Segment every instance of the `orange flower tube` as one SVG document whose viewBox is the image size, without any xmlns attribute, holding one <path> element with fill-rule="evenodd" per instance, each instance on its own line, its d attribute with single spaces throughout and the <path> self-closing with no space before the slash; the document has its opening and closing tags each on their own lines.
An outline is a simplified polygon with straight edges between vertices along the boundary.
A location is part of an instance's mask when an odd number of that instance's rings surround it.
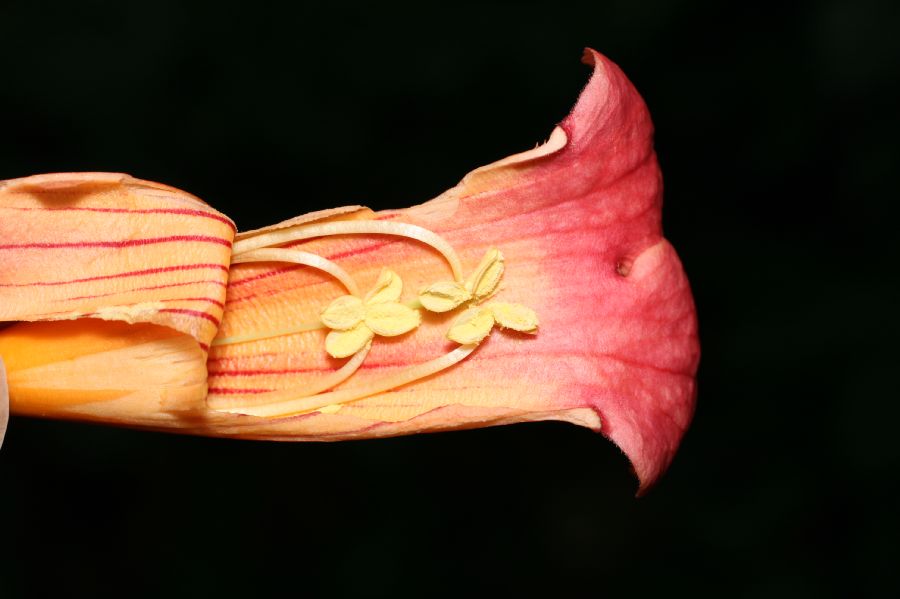
<svg viewBox="0 0 900 599">
<path fill-rule="evenodd" d="M 643 492 L 665 471 L 693 414 L 698 347 L 695 312 L 689 288 L 676 254 L 661 234 L 661 176 L 652 146 L 652 126 L 646 106 L 616 65 L 589 49 L 584 58 L 595 70 L 572 113 L 553 131 L 545 145 L 476 170 L 439 197 L 413 208 L 376 212 L 357 206 L 312 213 L 274 226 L 233 236 L 230 221 L 190 195 L 117 175 L 52 175 L 0 183 L 0 319 L 20 322 L 0 331 L 0 355 L 6 360 L 12 413 L 87 419 L 207 435 L 284 440 L 340 440 L 543 420 L 562 420 L 596 429 L 619 445 L 632 462 Z M 24 226 L 11 224 L 13 215 L 33 219 Z"/>
<path fill-rule="evenodd" d="M 187 415 L 205 411 L 207 349 L 218 329 L 222 315 L 234 229 L 231 221 L 193 196 L 166 186 L 108 173 L 63 173 L 0 182 L 0 321 L 19 321 L 0 331 L 0 353 L 6 364 L 12 413 L 67 418 L 153 427 L 179 426 Z"/>
</svg>

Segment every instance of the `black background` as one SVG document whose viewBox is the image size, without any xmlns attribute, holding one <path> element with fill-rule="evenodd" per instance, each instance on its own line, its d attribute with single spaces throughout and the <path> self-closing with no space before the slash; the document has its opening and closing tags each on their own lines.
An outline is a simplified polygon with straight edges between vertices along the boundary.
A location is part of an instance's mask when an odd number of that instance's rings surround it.
<svg viewBox="0 0 900 599">
<path fill-rule="evenodd" d="M 897 439 L 897 277 L 898 3 L 873 1 L 764 4 L 672 1 L 468 5 L 456 4 L 285 9 L 264 2 L 192 4 L 158 1 L 151 3 L 0 3 L 0 179 L 68 169 L 122 171 L 189 190 L 234 218 L 246 230 L 315 209 L 360 202 L 374 208 L 408 206 L 437 195 L 473 168 L 541 142 L 569 110 L 590 72 L 578 62 L 583 46 L 592 46 L 618 63 L 645 97 L 657 126 L 657 148 L 666 180 L 665 231 L 685 263 L 698 302 L 703 353 L 697 416 L 670 471 L 648 497 L 634 500 L 635 481 L 617 448 L 587 430 L 551 423 L 343 444 L 281 444 L 193 438 L 14 417 L 0 456 L 0 597 L 119 592 L 134 596 L 255 596 L 276 591 L 309 596 L 456 596 L 478 590 L 559 596 L 693 595 L 748 597 L 882 596 L 898 589 Z"/>
</svg>

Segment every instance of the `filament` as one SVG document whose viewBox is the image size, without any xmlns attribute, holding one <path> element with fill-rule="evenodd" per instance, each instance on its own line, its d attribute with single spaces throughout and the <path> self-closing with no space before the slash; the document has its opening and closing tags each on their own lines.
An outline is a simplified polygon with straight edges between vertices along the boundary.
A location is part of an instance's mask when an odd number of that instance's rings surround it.
<svg viewBox="0 0 900 599">
<path fill-rule="evenodd" d="M 255 249 L 273 246 L 300 240 L 333 235 L 366 234 L 380 234 L 406 237 L 425 243 L 440 252 L 450 266 L 456 281 L 462 281 L 462 270 L 461 263 L 455 251 L 447 241 L 433 232 L 420 226 L 407 223 L 367 220 L 369 221 L 340 221 L 327 223 L 304 225 L 262 234 L 234 242 L 233 255 L 238 256 Z"/>
<path fill-rule="evenodd" d="M 356 372 L 367 356 L 371 347 L 371 342 L 369 342 L 338 369 L 315 381 L 302 392 L 306 395 L 315 395 L 334 387 L 346 380 Z M 216 397 L 208 399 L 208 404 L 210 408 L 217 411 L 244 414 L 250 413 L 246 408 L 262 404 L 267 405 L 285 396 L 296 397 L 296 391 L 274 391 L 258 395 L 251 399 L 243 398 L 239 399 L 233 398 Z"/>
<path fill-rule="evenodd" d="M 287 248 L 268 248 L 263 248 L 250 250 L 234 255 L 232 259 L 232 264 L 238 264 L 256 262 L 287 262 L 299 264 L 315 268 L 330 274 L 344 285 L 351 295 L 360 296 L 359 290 L 353 278 L 342 268 L 332 261 L 313 253 Z"/>
<path fill-rule="evenodd" d="M 221 410 L 230 412 L 263 417 L 283 417 L 316 410 L 335 404 L 342 404 L 355 401 L 402 386 L 434 374 L 450 367 L 461 361 L 474 351 L 477 346 L 473 344 L 460 346 L 448 353 L 432 360 L 416 365 L 373 382 L 366 385 L 313 395 L 308 393 L 298 396 L 294 393 L 280 391 L 275 393 L 284 396 L 291 396 L 291 399 L 285 399 L 246 408 Z M 266 397 L 271 400 L 272 394 Z"/>
</svg>

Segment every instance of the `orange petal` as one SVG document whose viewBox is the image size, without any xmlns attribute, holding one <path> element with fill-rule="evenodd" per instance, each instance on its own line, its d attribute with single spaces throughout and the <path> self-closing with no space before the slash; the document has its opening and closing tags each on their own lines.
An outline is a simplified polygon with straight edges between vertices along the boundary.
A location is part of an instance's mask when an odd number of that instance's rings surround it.
<svg viewBox="0 0 900 599">
<path fill-rule="evenodd" d="M 343 404 L 340 409 L 275 419 L 249 417 L 221 424 L 218 433 L 262 438 L 337 439 L 391 435 L 534 420 L 565 420 L 601 431 L 618 444 L 631 459 L 644 491 L 667 467 L 693 414 L 698 349 L 695 313 L 688 284 L 676 254 L 660 232 L 661 176 L 652 145 L 652 126 L 645 105 L 619 68 L 600 55 L 589 50 L 584 56 L 595 72 L 575 107 L 544 145 L 471 172 L 460 184 L 424 205 L 372 215 L 375 219 L 421 226 L 442 236 L 458 252 L 464 272 L 473 272 L 487 249 L 495 246 L 504 256 L 505 272 L 496 299 L 533 308 L 542 323 L 536 335 L 496 330 L 472 354 L 451 368 L 397 388 Z M 314 320 L 320 309 L 343 292 L 335 282 L 306 268 L 242 266 L 233 268 L 221 336 L 253 336 L 255 331 L 283 330 L 285 323 Z M 324 332 L 314 331 L 213 348 L 209 361 L 211 396 L 298 389 L 340 366 L 323 352 Z M 367 234 L 302 240 L 288 244 L 339 262 L 364 288 L 374 284 L 382 264 L 397 271 L 409 288 L 418 289 L 455 277 L 443 256 L 424 243 L 381 235 Z M 430 314 L 412 335 L 389 340 L 376 338 L 365 364 L 339 389 L 373 388 L 457 347 L 444 337 L 456 313 Z"/>
<path fill-rule="evenodd" d="M 76 320 L 19 323 L 0 331 L 0 350 L 7 367 L 11 410 L 13 414 L 77 419 L 155 428 L 181 427 L 203 416 L 207 386 L 204 352 L 192 338 L 167 327 L 83 318 Z"/>
<path fill-rule="evenodd" d="M 62 320 L 85 317 L 132 322 L 147 322 L 169 327 L 191 336 L 204 347 L 214 338 L 222 313 L 234 227 L 231 221 L 196 198 L 173 188 L 112 173 L 62 173 L 36 176 L 0 182 L 0 321 Z"/>
<path fill-rule="evenodd" d="M 187 411 L 204 410 L 206 387 L 205 355 L 222 316 L 234 228 L 231 221 L 193 196 L 170 187 L 111 173 L 62 173 L 0 181 L 0 321 L 20 321 L 0 331 L 0 353 L 6 361 L 11 406 L 14 413 L 82 418 L 159 427 L 181 420 Z"/>
</svg>

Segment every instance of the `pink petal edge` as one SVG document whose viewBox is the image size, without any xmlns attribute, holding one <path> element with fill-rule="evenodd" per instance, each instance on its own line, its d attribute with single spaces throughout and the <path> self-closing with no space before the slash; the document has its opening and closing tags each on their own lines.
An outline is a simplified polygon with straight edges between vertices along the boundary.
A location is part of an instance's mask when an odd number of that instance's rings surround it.
<svg viewBox="0 0 900 599">
<path fill-rule="evenodd" d="M 596 290 L 596 302 L 610 304 L 603 310 L 614 333 L 595 332 L 593 345 L 599 355 L 616 363 L 622 374 L 605 363 L 596 367 L 612 385 L 605 390 L 595 390 L 588 401 L 601 415 L 601 432 L 619 446 L 630 460 L 640 481 L 639 495 L 647 491 L 667 469 L 694 414 L 696 399 L 695 377 L 700 354 L 695 307 L 689 285 L 676 252 L 661 233 L 662 179 L 652 142 L 653 128 L 648 109 L 637 91 L 618 66 L 592 49 L 585 49 L 584 62 L 595 67 L 594 73 L 570 115 L 560 125 L 570 139 L 560 158 L 567 169 L 578 172 L 580 165 L 591 161 L 598 165 L 572 196 L 593 204 L 600 223 L 614 213 L 621 226 L 613 233 L 603 225 L 597 232 L 612 239 L 583 239 L 583 248 L 594 252 L 596 268 L 590 279 Z"/>
<path fill-rule="evenodd" d="M 593 50 L 586 48 L 583 61 L 595 69 L 576 104 L 544 146 L 478 169 L 463 179 L 455 195 L 464 196 L 458 214 L 467 208 L 484 212 L 498 206 L 497 221 L 528 217 L 530 233 L 544 239 L 543 263 L 553 266 L 547 270 L 548 286 L 556 292 L 556 324 L 542 315 L 542 330 L 530 349 L 536 356 L 549 349 L 568 356 L 570 374 L 547 375 L 568 379 L 567 391 L 560 396 L 559 407 L 590 407 L 600 418 L 600 431 L 626 453 L 640 482 L 639 495 L 647 491 L 667 469 L 692 418 L 696 399 L 695 376 L 700 357 L 696 313 L 689 285 L 676 252 L 662 234 L 662 177 L 653 146 L 653 126 L 644 100 L 617 65 Z"/>
</svg>

